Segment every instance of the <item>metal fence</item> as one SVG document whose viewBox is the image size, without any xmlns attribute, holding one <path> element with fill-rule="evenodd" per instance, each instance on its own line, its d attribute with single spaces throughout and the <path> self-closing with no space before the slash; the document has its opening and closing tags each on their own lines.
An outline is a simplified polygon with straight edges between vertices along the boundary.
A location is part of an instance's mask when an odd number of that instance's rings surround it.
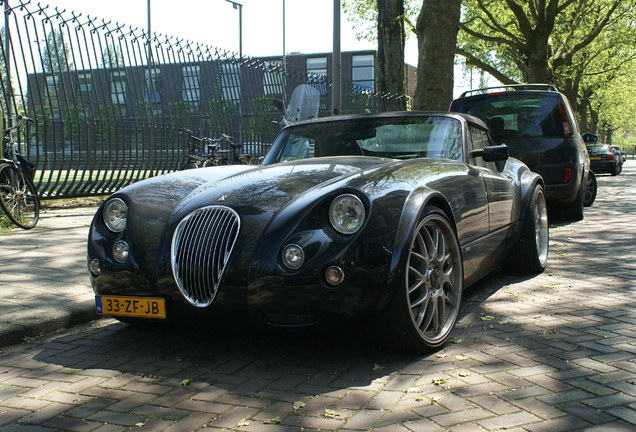
<svg viewBox="0 0 636 432">
<path fill-rule="evenodd" d="M 227 133 L 243 144 L 242 152 L 251 154 L 254 162 L 264 154 L 279 129 L 276 123 L 282 116 L 273 106 L 273 99 L 285 99 L 299 84 L 311 84 L 319 90 L 321 103 L 320 116 L 329 115 L 331 84 L 322 76 L 284 68 L 281 64 L 240 57 L 229 51 L 143 30 L 26 1 L 0 0 L 5 12 L 5 28 L 1 33 L 0 72 L 0 105 L 4 127 L 11 125 L 19 114 L 24 114 L 36 121 L 21 128 L 18 136 L 23 154 L 36 165 L 36 183 L 43 198 L 85 196 L 111 193 L 126 185 L 144 178 L 180 169 L 185 161 L 186 137 L 180 129 L 191 129 L 195 135 L 214 137 Z M 342 113 L 383 111 L 393 96 L 375 94 L 352 85 L 344 85 Z"/>
</svg>

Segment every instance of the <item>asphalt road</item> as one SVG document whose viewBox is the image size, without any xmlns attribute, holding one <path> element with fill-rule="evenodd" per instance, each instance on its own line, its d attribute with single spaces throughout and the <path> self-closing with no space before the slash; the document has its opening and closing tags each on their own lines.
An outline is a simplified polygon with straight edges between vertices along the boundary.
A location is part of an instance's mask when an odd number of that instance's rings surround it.
<svg viewBox="0 0 636 432">
<path fill-rule="evenodd" d="M 425 356 L 405 355 L 377 349 L 373 337 L 361 329 L 345 328 L 313 333 L 260 333 L 247 328 L 170 329 L 163 327 L 133 328 L 110 319 L 99 320 L 0 351 L 0 431 L 155 431 L 226 430 L 255 431 L 373 430 L 380 431 L 533 431 L 636 431 L 636 309 L 634 302 L 636 291 L 636 162 L 629 161 L 620 177 L 599 176 L 599 195 L 582 222 L 552 226 L 548 271 L 534 278 L 495 273 L 467 293 L 453 342 L 435 354 Z"/>
</svg>

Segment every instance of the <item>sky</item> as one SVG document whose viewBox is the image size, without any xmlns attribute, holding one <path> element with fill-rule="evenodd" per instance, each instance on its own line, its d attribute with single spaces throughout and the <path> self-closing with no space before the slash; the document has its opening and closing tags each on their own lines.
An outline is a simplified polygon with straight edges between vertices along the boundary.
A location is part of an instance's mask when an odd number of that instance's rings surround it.
<svg viewBox="0 0 636 432">
<path fill-rule="evenodd" d="M 334 0 L 233 0 L 242 4 L 242 55 L 253 57 L 283 55 L 283 14 L 285 18 L 285 52 L 316 53 L 331 52 L 333 48 L 333 26 Z M 225 49 L 234 52 L 239 53 L 239 12 L 228 0 L 150 0 L 151 31 Z M 53 0 L 40 2 L 50 7 L 108 20 L 121 24 L 145 29 L 148 25 L 147 0 Z M 341 16 L 341 51 L 377 49 L 375 42 L 357 40 L 352 24 L 343 12 Z M 417 45 L 414 35 L 406 44 L 406 63 L 417 66 Z M 456 68 L 455 80 L 457 92 L 470 87 L 460 70 Z"/>
<path fill-rule="evenodd" d="M 299 52 L 306 53 L 331 52 L 333 48 L 333 0 L 233 0 L 242 4 L 243 55 L 254 57 L 260 56 L 283 55 L 283 2 L 285 6 L 285 49 L 287 53 Z M 152 31 L 239 52 L 239 13 L 229 1 L 221 0 L 150 0 Z M 99 17 L 140 28 L 148 28 L 147 9 L 148 0 L 50 0 L 47 4 L 51 7 Z M 341 51 L 376 49 L 375 43 L 356 39 L 355 31 L 346 16 L 341 14 Z M 417 60 L 415 39 L 409 42 L 408 63 L 415 65 Z"/>
</svg>

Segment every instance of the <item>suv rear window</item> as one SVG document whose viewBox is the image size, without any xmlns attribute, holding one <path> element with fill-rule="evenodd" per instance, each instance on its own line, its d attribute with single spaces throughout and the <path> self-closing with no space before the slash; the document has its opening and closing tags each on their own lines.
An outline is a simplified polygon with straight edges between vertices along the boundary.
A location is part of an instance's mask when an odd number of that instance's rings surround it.
<svg viewBox="0 0 636 432">
<path fill-rule="evenodd" d="M 563 123 L 561 119 L 559 101 L 555 96 L 543 94 L 526 94 L 515 92 L 498 94 L 489 94 L 484 97 L 479 96 L 456 99 L 451 106 L 451 111 L 461 112 L 473 115 L 485 121 L 493 137 L 497 141 L 508 138 L 539 137 L 562 137 L 564 133 Z"/>
</svg>

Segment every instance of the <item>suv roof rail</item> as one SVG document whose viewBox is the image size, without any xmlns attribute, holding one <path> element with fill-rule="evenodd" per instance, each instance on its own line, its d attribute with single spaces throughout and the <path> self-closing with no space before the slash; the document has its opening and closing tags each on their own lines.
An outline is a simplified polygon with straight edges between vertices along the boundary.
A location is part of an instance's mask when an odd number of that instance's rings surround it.
<svg viewBox="0 0 636 432">
<path fill-rule="evenodd" d="M 464 91 L 459 97 L 465 97 L 470 94 L 475 93 L 484 94 L 489 92 L 493 90 L 514 91 L 525 90 L 544 90 L 558 92 L 558 89 L 554 85 L 550 84 L 515 84 L 498 86 L 475 89 Z"/>
</svg>

